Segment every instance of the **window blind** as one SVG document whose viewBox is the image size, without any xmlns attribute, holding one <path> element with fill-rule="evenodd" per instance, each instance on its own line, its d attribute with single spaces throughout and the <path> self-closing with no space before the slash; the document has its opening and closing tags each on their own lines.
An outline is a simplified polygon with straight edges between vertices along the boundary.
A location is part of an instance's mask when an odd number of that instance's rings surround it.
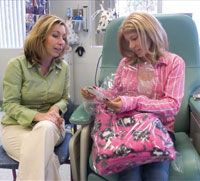
<svg viewBox="0 0 200 181">
<path fill-rule="evenodd" d="M 22 48 L 23 46 L 26 34 L 25 19 L 25 0 L 1 0 L 0 3 L 0 48 Z"/>
</svg>

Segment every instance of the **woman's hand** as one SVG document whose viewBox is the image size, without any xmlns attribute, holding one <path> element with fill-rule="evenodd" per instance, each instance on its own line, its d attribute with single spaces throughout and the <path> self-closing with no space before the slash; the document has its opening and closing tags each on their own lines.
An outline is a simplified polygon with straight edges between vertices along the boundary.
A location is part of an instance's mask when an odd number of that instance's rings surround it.
<svg viewBox="0 0 200 181">
<path fill-rule="evenodd" d="M 62 124 L 64 120 L 59 114 L 59 108 L 56 106 L 52 106 L 47 113 L 37 113 L 34 118 L 34 121 L 38 122 L 41 121 L 47 120 L 52 122 L 59 128 L 61 132 L 63 131 L 63 127 Z"/>
<path fill-rule="evenodd" d="M 96 96 L 93 94 L 89 92 L 84 88 L 82 88 L 81 91 L 82 96 L 86 99 L 89 100 L 94 99 Z"/>
<path fill-rule="evenodd" d="M 110 108 L 116 112 L 120 112 L 120 111 L 122 107 L 122 102 L 120 98 L 121 97 L 118 97 L 113 100 L 111 101 L 103 99 L 105 100 L 103 100 L 106 105 Z"/>
</svg>

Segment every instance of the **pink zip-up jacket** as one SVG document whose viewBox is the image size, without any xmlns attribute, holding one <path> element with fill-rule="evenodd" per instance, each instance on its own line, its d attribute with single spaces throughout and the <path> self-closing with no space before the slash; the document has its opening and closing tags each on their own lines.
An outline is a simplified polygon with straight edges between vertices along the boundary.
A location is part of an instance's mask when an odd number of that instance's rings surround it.
<svg viewBox="0 0 200 181">
<path fill-rule="evenodd" d="M 155 113 L 159 118 L 168 131 L 174 132 L 174 126 L 175 120 L 174 115 L 176 115 L 180 108 L 182 99 L 184 95 L 185 71 L 185 63 L 181 57 L 175 54 L 168 52 L 167 51 L 165 56 L 159 58 L 158 63 L 154 65 L 154 76 L 152 85 L 151 89 L 152 93 L 151 99 L 144 95 L 138 95 L 137 89 L 138 85 L 137 71 L 138 63 L 132 66 L 127 64 L 128 58 L 123 58 L 120 63 L 117 70 L 112 88 L 102 92 L 109 98 L 115 98 L 119 96 L 122 102 L 122 107 L 120 112 L 131 111 L 132 109 L 135 113 L 140 112 L 146 112 Z"/>
</svg>

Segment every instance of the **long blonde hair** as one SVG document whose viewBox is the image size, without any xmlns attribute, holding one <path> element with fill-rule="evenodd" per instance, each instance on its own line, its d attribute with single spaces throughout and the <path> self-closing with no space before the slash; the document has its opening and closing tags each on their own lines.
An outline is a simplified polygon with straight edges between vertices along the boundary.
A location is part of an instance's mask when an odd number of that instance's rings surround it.
<svg viewBox="0 0 200 181">
<path fill-rule="evenodd" d="M 153 16 L 147 13 L 141 12 L 134 12 L 129 15 L 122 23 L 119 29 L 118 36 L 118 44 L 120 53 L 123 57 L 127 57 L 131 59 L 135 62 L 137 60 L 141 60 L 129 49 L 129 45 L 127 41 L 125 40 L 124 35 L 126 33 L 137 32 L 138 36 L 141 46 L 146 53 L 145 55 L 153 62 L 151 63 L 156 63 L 156 62 L 160 56 L 164 56 L 164 51 L 168 50 L 168 40 L 167 35 L 164 29 L 157 19 Z M 148 45 L 148 41 L 150 41 L 150 48 Z"/>
<path fill-rule="evenodd" d="M 68 34 L 68 31 L 64 21 L 55 15 L 48 14 L 40 17 L 35 24 L 27 37 L 24 46 L 24 53 L 27 59 L 30 63 L 33 63 L 33 60 L 37 62 L 40 62 L 42 57 L 46 55 L 46 50 L 44 44 L 45 41 L 48 34 L 52 29 L 54 25 L 59 24 L 64 26 L 66 31 L 66 34 Z M 63 56 L 68 45 L 67 38 L 65 41 L 65 46 L 59 56 L 55 58 L 55 61 L 60 62 L 61 62 Z"/>
</svg>

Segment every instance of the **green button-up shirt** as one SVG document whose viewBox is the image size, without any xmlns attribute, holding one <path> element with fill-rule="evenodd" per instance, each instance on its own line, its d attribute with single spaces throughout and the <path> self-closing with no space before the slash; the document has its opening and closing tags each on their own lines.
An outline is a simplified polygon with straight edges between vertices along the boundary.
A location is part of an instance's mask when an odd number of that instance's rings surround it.
<svg viewBox="0 0 200 181">
<path fill-rule="evenodd" d="M 33 119 L 38 112 L 47 112 L 52 105 L 57 105 L 62 113 L 66 113 L 69 96 L 69 72 L 67 63 L 63 61 L 61 63 L 57 63 L 53 61 L 48 71 L 44 76 L 41 72 L 41 65 L 37 63 L 29 64 L 24 55 L 10 60 L 7 66 L 5 74 L 3 81 L 3 103 L 5 114 L 2 119 L 2 124 L 19 124 L 25 126 L 32 126 Z"/>
</svg>

